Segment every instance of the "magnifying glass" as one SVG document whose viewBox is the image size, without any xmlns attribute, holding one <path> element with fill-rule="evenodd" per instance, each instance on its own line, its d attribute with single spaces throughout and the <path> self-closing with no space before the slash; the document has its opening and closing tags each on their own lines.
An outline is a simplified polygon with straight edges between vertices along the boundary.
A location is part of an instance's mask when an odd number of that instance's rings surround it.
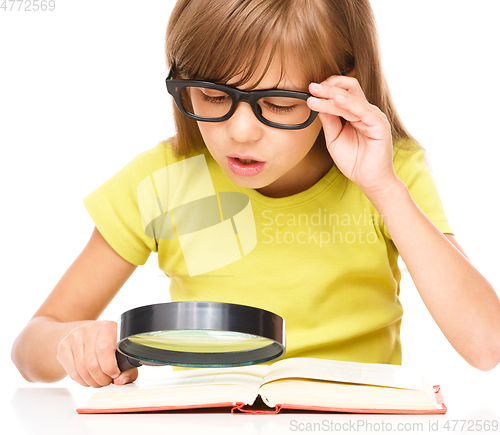
<svg viewBox="0 0 500 435">
<path fill-rule="evenodd" d="M 232 367 L 264 363 L 276 359 L 285 354 L 285 322 L 282 317 L 269 311 L 250 306 L 215 302 L 192 302 L 188 301 L 157 304 L 140 307 L 124 312 L 121 317 L 119 325 L 119 337 L 116 354 L 120 371 L 143 365 L 167 365 L 189 367 Z"/>
</svg>

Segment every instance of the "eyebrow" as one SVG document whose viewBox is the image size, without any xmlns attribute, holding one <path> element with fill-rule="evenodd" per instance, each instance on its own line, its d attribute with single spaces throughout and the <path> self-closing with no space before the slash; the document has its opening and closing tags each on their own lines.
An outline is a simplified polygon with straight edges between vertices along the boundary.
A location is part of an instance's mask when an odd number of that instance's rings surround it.
<svg viewBox="0 0 500 435">
<path fill-rule="evenodd" d="M 225 84 L 221 83 L 221 85 L 227 86 L 236 89 L 241 90 L 247 92 L 255 91 L 280 90 L 295 92 L 297 92 L 309 94 L 309 90 L 295 89 L 285 88 L 277 86 L 270 88 L 255 89 L 255 88 L 249 91 L 245 89 L 240 89 L 230 84 Z M 215 83 L 217 82 L 212 82 Z"/>
<path fill-rule="evenodd" d="M 292 91 L 296 92 L 309 93 L 308 90 L 299 89 L 295 89 L 285 88 L 276 87 L 271 89 L 278 89 Z"/>
</svg>

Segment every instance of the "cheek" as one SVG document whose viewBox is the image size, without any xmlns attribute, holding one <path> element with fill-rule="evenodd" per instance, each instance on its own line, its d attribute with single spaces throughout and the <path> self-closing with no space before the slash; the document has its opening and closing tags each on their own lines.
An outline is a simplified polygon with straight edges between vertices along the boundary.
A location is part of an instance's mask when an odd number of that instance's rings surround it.
<svg viewBox="0 0 500 435">
<path fill-rule="evenodd" d="M 221 125 L 218 123 L 198 122 L 198 126 L 205 145 L 210 153 L 215 157 L 217 156 L 218 150 L 221 146 L 223 142 L 222 138 L 224 137 L 224 131 L 221 130 Z"/>
<path fill-rule="evenodd" d="M 197 122 L 200 132 L 205 142 L 210 138 L 212 134 L 211 133 L 210 123 L 204 122 Z"/>
<path fill-rule="evenodd" d="M 315 141 L 323 127 L 320 119 L 318 115 L 309 128 L 311 129 L 309 132 L 313 139 Z"/>
<path fill-rule="evenodd" d="M 297 130 L 295 133 L 294 141 L 297 147 L 304 149 L 305 151 L 309 151 L 315 143 L 322 128 L 322 125 L 318 117 L 310 126 L 305 129 L 301 130 Z"/>
<path fill-rule="evenodd" d="M 277 135 L 274 143 L 282 143 L 289 148 L 293 146 L 296 150 L 303 150 L 307 152 L 315 143 L 319 133 L 322 129 L 322 125 L 318 116 L 311 125 L 304 129 L 296 130 L 277 130 Z"/>
</svg>

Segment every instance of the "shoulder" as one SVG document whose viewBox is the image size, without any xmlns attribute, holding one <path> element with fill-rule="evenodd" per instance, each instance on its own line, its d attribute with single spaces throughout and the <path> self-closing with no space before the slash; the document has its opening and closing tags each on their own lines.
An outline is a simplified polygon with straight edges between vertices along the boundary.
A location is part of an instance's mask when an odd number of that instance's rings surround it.
<svg viewBox="0 0 500 435">
<path fill-rule="evenodd" d="M 205 149 L 186 155 L 179 155 L 176 151 L 173 142 L 169 140 L 165 140 L 160 142 L 154 147 L 143 152 L 137 156 L 138 160 L 147 161 L 151 164 L 161 167 L 167 166 L 173 163 L 175 163 L 204 154 L 208 151 Z"/>
<path fill-rule="evenodd" d="M 137 165 L 146 165 L 152 168 L 160 168 L 179 160 L 183 158 L 177 157 L 174 151 L 172 143 L 168 141 L 161 141 L 154 147 L 144 151 L 136 156 L 131 162 Z"/>
<path fill-rule="evenodd" d="M 175 151 L 173 144 L 169 140 L 165 140 L 158 143 L 155 147 L 145 150 L 136 156 L 123 168 L 121 172 L 125 173 L 133 179 L 148 176 L 170 165 L 183 161 L 191 157 L 204 153 L 202 152 L 187 156 L 179 156 Z"/>
</svg>

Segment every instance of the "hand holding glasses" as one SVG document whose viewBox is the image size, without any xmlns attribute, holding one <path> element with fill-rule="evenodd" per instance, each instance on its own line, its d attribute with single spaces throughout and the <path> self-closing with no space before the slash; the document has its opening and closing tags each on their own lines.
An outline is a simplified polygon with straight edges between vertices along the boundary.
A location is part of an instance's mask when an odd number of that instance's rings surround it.
<svg viewBox="0 0 500 435">
<path fill-rule="evenodd" d="M 243 91 L 236 88 L 211 82 L 194 80 L 181 80 L 173 79 L 173 73 L 174 67 L 172 67 L 166 80 L 166 84 L 168 91 L 173 97 L 178 108 L 184 115 L 197 121 L 220 122 L 228 120 L 234 113 L 239 102 L 246 102 L 250 104 L 256 117 L 264 124 L 275 128 L 293 130 L 305 128 L 313 122 L 318 113 L 309 108 L 306 101 L 312 95 L 308 93 L 278 89 L 247 91 Z"/>
</svg>

